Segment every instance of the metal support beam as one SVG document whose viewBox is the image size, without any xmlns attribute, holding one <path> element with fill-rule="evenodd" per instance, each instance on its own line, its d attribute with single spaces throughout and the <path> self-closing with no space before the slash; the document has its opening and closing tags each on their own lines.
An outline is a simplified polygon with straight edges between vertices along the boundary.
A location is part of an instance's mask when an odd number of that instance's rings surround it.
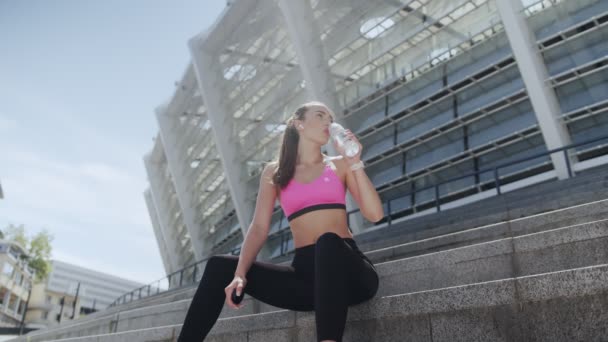
<svg viewBox="0 0 608 342">
<path fill-rule="evenodd" d="M 554 149 L 571 144 L 571 139 L 566 126 L 561 116 L 561 109 L 555 93 L 549 82 L 549 75 L 537 45 L 534 32 L 529 28 L 521 1 L 497 0 L 496 2 L 498 11 L 503 23 L 509 42 L 536 116 L 547 149 Z M 550 156 L 559 180 L 569 178 L 566 158 L 563 153 L 555 153 Z M 575 158 L 573 154 L 568 157 L 572 164 Z"/>
<path fill-rule="evenodd" d="M 144 197 L 152 225 L 165 271 L 165 274 L 169 274 L 175 271 L 174 264 L 171 259 L 171 253 L 169 253 L 168 245 L 162 232 L 163 229 L 161 225 L 160 220 L 158 216 L 158 211 L 154 204 L 154 200 L 153 200 L 151 191 L 152 190 L 148 189 L 144 191 Z"/>
<path fill-rule="evenodd" d="M 175 228 L 170 225 L 171 219 L 168 206 L 168 203 L 161 200 L 161 193 L 163 188 L 162 184 L 161 173 L 158 169 L 159 165 L 151 160 L 149 156 L 144 156 L 144 163 L 148 176 L 154 206 L 157 210 L 160 224 L 163 236 L 168 246 L 168 251 L 172 265 L 172 273 L 185 266 L 182 257 L 181 245 L 176 237 L 177 233 L 171 229 Z"/>
<path fill-rule="evenodd" d="M 189 46 L 194 67 L 200 89 L 207 111 L 215 144 L 219 151 L 219 155 L 226 177 L 225 177 L 243 236 L 245 237 L 253 216 L 254 207 L 246 201 L 247 186 L 244 176 L 244 165 L 241 165 L 238 141 L 233 135 L 233 122 L 232 115 L 221 100 L 227 97 L 219 91 L 219 85 L 223 77 L 222 72 L 219 68 L 219 61 L 214 59 L 204 48 L 204 43 L 196 36 L 189 41 Z"/>
<path fill-rule="evenodd" d="M 169 116 L 162 107 L 158 107 L 155 112 L 158 121 L 161 138 L 170 171 L 173 176 L 172 178 L 176 191 L 178 202 L 182 212 L 185 224 L 190 236 L 196 260 L 202 260 L 206 247 L 204 243 L 200 238 L 202 226 L 196 223 L 196 200 L 191 186 L 192 182 L 185 178 L 184 165 L 189 165 L 189 161 L 180 159 L 180 155 L 178 139 L 179 133 L 175 128 L 175 123 L 180 119 L 176 116 Z"/>
<path fill-rule="evenodd" d="M 285 21 L 304 78 L 306 82 L 306 89 L 312 99 L 325 103 L 335 113 L 336 121 L 342 122 L 343 110 L 337 97 L 334 82 L 332 78 L 318 27 L 315 20 L 313 11 L 309 1 L 279 0 L 279 6 L 284 17 Z M 359 215 L 349 221 L 349 225 L 354 234 L 361 232 L 363 228 L 363 224 Z M 346 201 L 348 211 L 352 210 L 358 206 L 349 192 Z M 338 155 L 331 142 L 326 145 L 329 154 Z"/>
</svg>

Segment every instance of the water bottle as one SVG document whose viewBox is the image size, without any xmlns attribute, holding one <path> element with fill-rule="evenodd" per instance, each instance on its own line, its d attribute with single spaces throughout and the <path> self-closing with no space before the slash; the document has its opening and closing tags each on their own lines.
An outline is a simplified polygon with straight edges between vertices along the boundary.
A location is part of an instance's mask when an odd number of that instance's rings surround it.
<svg viewBox="0 0 608 342">
<path fill-rule="evenodd" d="M 355 156 L 359 151 L 359 145 L 354 141 L 347 137 L 347 134 L 343 126 L 335 122 L 330 125 L 329 129 L 331 137 L 340 145 L 344 147 L 346 156 L 351 157 Z"/>
</svg>

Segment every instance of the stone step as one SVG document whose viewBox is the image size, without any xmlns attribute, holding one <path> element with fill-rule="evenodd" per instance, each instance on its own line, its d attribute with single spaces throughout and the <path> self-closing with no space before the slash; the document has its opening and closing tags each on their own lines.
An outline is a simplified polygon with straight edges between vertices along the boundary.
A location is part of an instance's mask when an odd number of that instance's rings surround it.
<svg viewBox="0 0 608 342">
<path fill-rule="evenodd" d="M 600 221 L 588 223 L 484 243 L 413 257 L 382 263 L 376 265 L 381 280 L 378 296 L 387 296 L 497 280 L 601 264 L 608 264 L 608 219 Z M 183 322 L 190 300 L 182 300 L 175 302 L 126 311 L 101 321 L 91 322 L 65 330 L 74 336 L 78 334 L 82 336 L 142 329 L 152 326 L 164 326 Z M 263 303 L 257 303 L 258 308 L 254 308 L 256 301 L 247 295 L 245 302 L 245 308 L 237 311 L 225 306 L 221 317 L 250 315 L 260 312 L 268 312 L 281 310 Z M 65 336 L 59 330 L 50 335 Z M 31 341 L 36 341 L 34 333 Z M 45 339 L 51 336 L 47 333 Z"/>
<path fill-rule="evenodd" d="M 521 200 L 531 200 L 536 199 L 540 195 L 546 194 L 549 198 L 562 197 L 553 195 L 560 194 L 565 189 L 574 189 L 583 190 L 587 188 L 591 189 L 608 188 L 608 167 L 604 166 L 602 168 L 586 174 L 577 175 L 576 177 L 564 180 L 552 180 L 513 190 L 505 189 L 499 197 L 515 207 L 520 202 L 511 199 Z M 484 202 L 471 203 L 471 209 L 477 209 L 484 206 Z"/>
<path fill-rule="evenodd" d="M 479 213 L 490 212 L 507 208 L 511 218 L 516 218 L 541 213 L 537 210 L 552 210 L 583 203 L 606 198 L 606 190 L 608 186 L 604 184 L 603 179 L 584 184 L 563 186 L 553 191 L 544 193 L 537 190 L 538 192 L 524 196 L 520 194 L 512 193 L 501 194 L 498 198 L 502 198 L 503 203 L 498 202 L 495 206 L 489 207 L 485 200 L 474 203 L 474 205 L 465 211 L 475 215 Z"/>
<path fill-rule="evenodd" d="M 572 224 L 605 218 L 608 212 L 608 206 L 607 191 L 602 199 L 558 209 L 547 210 L 541 213 L 528 215 L 524 217 L 510 218 L 507 212 L 482 215 L 476 218 L 460 221 L 459 220 L 439 226 L 418 225 L 414 224 L 410 225 L 405 221 L 388 228 L 382 228 L 373 233 L 384 234 L 383 238 L 376 237 L 375 240 L 357 235 L 355 238 L 361 250 L 365 252 L 382 249 L 393 246 L 454 233 L 464 232 L 468 230 L 486 227 L 498 227 L 502 225 L 515 232 L 527 230 L 522 225 L 538 227 L 536 231 L 540 231 L 556 222 L 563 221 L 563 224 Z"/>
<path fill-rule="evenodd" d="M 605 323 L 608 319 L 608 264 L 574 269 L 438 289 L 376 298 L 350 308 L 343 341 L 375 342 L 408 340 L 413 341 L 568 341 L 573 340 L 582 341 L 601 340 L 608 336 L 608 327 Z M 219 319 L 206 341 L 315 341 L 315 320 L 313 312 L 298 312 L 283 310 L 267 313 Z M 56 342 L 133 342 L 172 341 L 179 333 L 182 324 L 177 324 L 110 334 L 50 340 Z"/>
<path fill-rule="evenodd" d="M 392 295 L 475 283 L 558 271 L 601 264 L 608 264 L 608 219 L 561 228 L 510 238 L 501 239 L 458 248 L 376 264 L 377 271 L 381 277 L 378 295 Z"/>
<path fill-rule="evenodd" d="M 531 216 L 468 229 L 463 229 L 459 223 L 426 231 L 412 233 L 400 239 L 395 239 L 393 246 L 364 252 L 374 263 L 409 256 L 413 256 L 453 248 L 460 247 L 476 243 L 517 236 L 599 220 L 608 219 L 608 200 L 601 200 Z M 408 242 L 401 243 L 403 239 Z"/>
<path fill-rule="evenodd" d="M 411 238 L 420 240 L 365 253 L 376 263 L 407 256 L 418 255 L 475 243 L 540 231 L 554 227 L 597 219 L 607 218 L 608 206 L 608 200 L 603 200 L 545 213 L 529 217 L 487 226 L 460 231 L 450 234 L 444 234 L 436 237 L 425 239 L 425 232 L 417 232 Z M 124 325 L 119 317 L 126 318 L 124 314 L 137 312 L 137 308 L 149 308 L 153 311 L 155 306 L 164 307 L 182 301 L 187 304 L 191 299 L 196 289 L 193 285 L 185 289 L 175 290 L 115 307 L 87 316 L 75 321 L 66 322 L 60 326 L 43 330 L 37 333 L 66 332 L 72 330 L 71 326 L 80 325 L 88 326 L 87 321 L 97 322 L 86 330 L 104 324 L 107 328 L 106 332 L 117 331 L 117 324 Z M 256 313 L 273 310 L 273 308 L 246 297 L 246 306 L 239 311 L 231 310 L 223 310 L 222 317 Z M 456 223 L 455 227 L 449 226 L 440 228 L 433 234 L 446 233 L 453 229 L 459 230 L 460 226 Z M 178 308 L 176 315 L 182 315 Z"/>
<path fill-rule="evenodd" d="M 409 217 L 393 220 L 393 225 L 389 228 L 384 224 L 370 228 L 356 235 L 361 243 L 370 244 L 370 249 L 385 247 L 386 241 L 399 236 L 404 233 L 431 229 L 456 223 L 460 223 L 466 227 L 471 227 L 490 224 L 537 214 L 557 209 L 599 200 L 606 199 L 608 190 L 608 176 L 604 175 L 593 180 L 588 184 L 568 188 L 568 183 L 552 182 L 557 188 L 558 193 L 553 193 L 549 195 L 538 189 L 538 185 L 533 186 L 497 196 L 493 196 L 483 200 L 458 207 L 417 217 Z M 536 191 L 531 194 L 526 193 L 529 191 Z M 527 197 L 535 197 L 528 201 Z M 519 194 L 525 191 L 523 195 Z"/>
<path fill-rule="evenodd" d="M 65 330 L 70 327 L 82 324 L 88 321 L 100 321 L 108 319 L 110 317 L 115 317 L 118 313 L 144 307 L 152 306 L 162 304 L 171 303 L 177 301 L 186 299 L 191 300 L 195 292 L 195 288 L 190 286 L 184 288 L 171 290 L 166 292 L 136 300 L 132 302 L 108 308 L 82 317 L 76 320 L 63 322 L 61 325 L 51 327 L 40 331 L 46 331 Z"/>
<path fill-rule="evenodd" d="M 511 185 L 501 185 L 501 189 L 505 189 L 502 193 L 507 196 L 518 196 L 529 197 L 534 196 L 540 193 L 548 193 L 568 187 L 578 186 L 578 185 L 594 183 L 595 184 L 600 184 L 604 181 L 608 180 L 606 177 L 608 172 L 608 165 L 603 165 L 577 173 L 574 177 L 561 180 L 553 179 L 540 182 L 529 186 L 513 189 Z"/>
</svg>

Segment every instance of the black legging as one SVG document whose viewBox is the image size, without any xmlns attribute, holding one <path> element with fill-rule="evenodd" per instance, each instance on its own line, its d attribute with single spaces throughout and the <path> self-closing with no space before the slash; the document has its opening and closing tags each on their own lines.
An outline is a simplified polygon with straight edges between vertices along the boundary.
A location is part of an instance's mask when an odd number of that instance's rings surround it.
<svg viewBox="0 0 608 342">
<path fill-rule="evenodd" d="M 261 301 L 276 307 L 297 311 L 315 311 L 317 340 L 332 340 L 341 341 L 347 315 L 347 307 L 371 299 L 376 293 L 380 282 L 373 264 L 358 248 L 354 240 L 350 238 L 342 238 L 334 233 L 326 233 L 319 237 L 315 244 L 297 248 L 290 267 L 254 261 L 246 275 L 247 281 L 243 292 Z M 225 299 L 225 287 L 233 280 L 239 257 L 228 255 L 212 256 L 208 261 L 203 275 L 189 308 L 177 342 L 200 342 L 210 331 L 221 313 Z"/>
</svg>

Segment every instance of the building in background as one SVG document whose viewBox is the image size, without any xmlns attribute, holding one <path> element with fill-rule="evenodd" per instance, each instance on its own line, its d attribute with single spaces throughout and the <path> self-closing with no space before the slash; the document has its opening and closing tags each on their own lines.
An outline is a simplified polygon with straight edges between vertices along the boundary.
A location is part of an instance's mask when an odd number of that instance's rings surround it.
<svg viewBox="0 0 608 342">
<path fill-rule="evenodd" d="M 367 173 L 384 203 L 385 219 L 377 223 L 367 222 L 349 200 L 349 224 L 355 235 L 373 229 L 385 228 L 389 219 L 394 222 L 428 214 L 497 195 L 496 175 L 503 191 L 560 178 L 608 162 L 607 138 L 560 153 L 541 156 L 499 169 L 501 164 L 575 143 L 601 138 L 608 133 L 608 88 L 607 55 L 608 26 L 595 15 L 606 11 L 608 2 L 595 0 L 507 1 L 486 0 L 336 1 L 276 1 L 232 1 L 212 27 L 189 41 L 191 60 L 169 101 L 157 108 L 155 115 L 160 130 L 149 153 L 143 158 L 150 184 L 144 195 L 167 274 L 180 274 L 168 286 L 180 286 L 180 280 L 200 277 L 203 268 L 183 268 L 217 253 L 237 253 L 253 215 L 261 171 L 266 162 L 276 157 L 286 120 L 300 104 L 310 100 L 322 100 L 335 112 L 337 121 L 353 131 L 364 147 L 362 156 Z M 286 218 L 277 202 L 273 211 L 269 237 L 262 252 L 262 259 L 275 259 L 293 251 L 293 242 Z M 440 182 L 477 172 L 479 173 L 433 187 Z"/>
<path fill-rule="evenodd" d="M 29 297 L 29 292 L 32 285 L 35 273 L 27 264 L 23 257 L 28 255 L 22 246 L 15 242 L 0 240 L 0 265 L 1 269 L 0 278 L 0 325 L 4 327 L 18 327 L 21 323 L 26 304 Z"/>
<path fill-rule="evenodd" d="M 31 300 L 26 317 L 26 323 L 28 328 L 41 328 L 56 325 L 63 321 L 77 318 L 83 315 L 104 309 L 118 297 L 135 288 L 142 286 L 143 284 L 71 264 L 56 260 L 52 260 L 50 273 L 46 282 L 42 284 L 37 284 L 33 287 Z"/>
<path fill-rule="evenodd" d="M 34 285 L 31 293 L 30 302 L 29 302 L 25 319 L 25 323 L 28 328 L 40 329 L 56 325 L 67 320 L 76 319 L 80 318 L 81 308 L 81 302 L 80 298 L 76 298 L 75 292 L 71 294 L 63 292 L 48 291 L 46 283 L 40 283 Z"/>
</svg>

